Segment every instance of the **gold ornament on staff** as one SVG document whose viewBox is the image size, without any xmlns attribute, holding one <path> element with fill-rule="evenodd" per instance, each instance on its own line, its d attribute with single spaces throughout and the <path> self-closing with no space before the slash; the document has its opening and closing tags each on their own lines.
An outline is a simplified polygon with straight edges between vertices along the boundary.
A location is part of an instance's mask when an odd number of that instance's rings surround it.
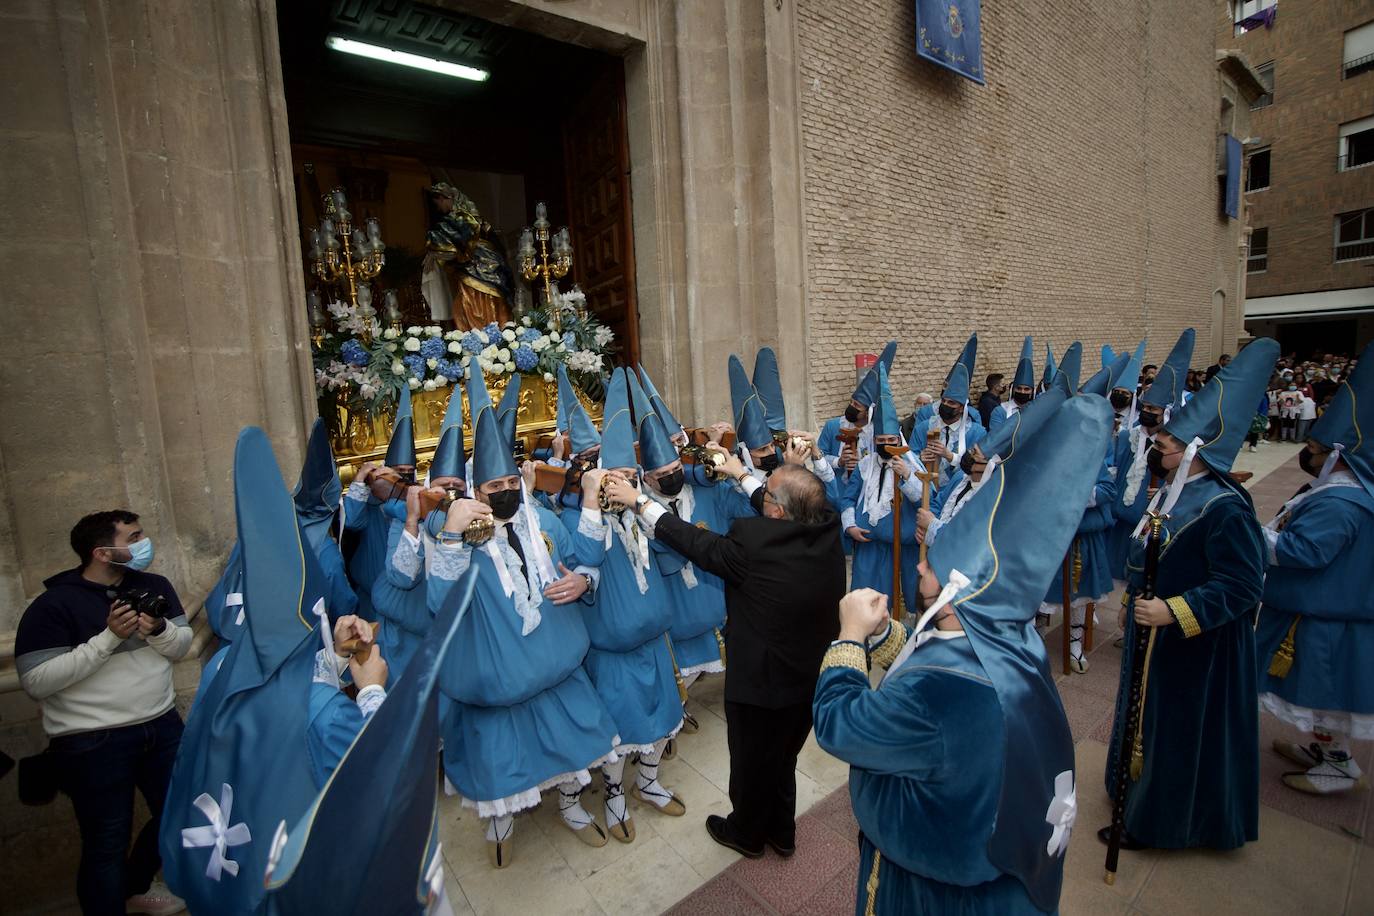
<svg viewBox="0 0 1374 916">
<path fill-rule="evenodd" d="M 541 280 L 543 284 L 546 308 L 556 331 L 561 331 L 561 311 L 555 306 L 553 280 L 565 277 L 571 266 L 572 247 L 568 228 L 564 227 L 551 235 L 546 204 L 541 201 L 536 206 L 533 228 L 527 227 L 522 230 L 519 245 L 519 258 L 522 275 L 528 281 Z M 553 257 L 550 261 L 550 245 Z"/>
<path fill-rule="evenodd" d="M 344 190 L 340 186 L 323 197 L 325 217 L 320 226 L 309 231 L 310 249 L 307 255 L 312 273 L 326 283 L 347 283 L 349 303 L 356 307 L 368 327 L 376 313 L 372 305 L 372 288 L 364 282 L 377 277 L 385 262 L 385 245 L 380 236 L 380 224 L 374 216 L 366 220 L 366 230 L 354 227 Z M 370 344 L 371 333 L 364 329 L 362 336 L 364 345 Z M 312 309 L 312 328 L 316 318 Z"/>
</svg>

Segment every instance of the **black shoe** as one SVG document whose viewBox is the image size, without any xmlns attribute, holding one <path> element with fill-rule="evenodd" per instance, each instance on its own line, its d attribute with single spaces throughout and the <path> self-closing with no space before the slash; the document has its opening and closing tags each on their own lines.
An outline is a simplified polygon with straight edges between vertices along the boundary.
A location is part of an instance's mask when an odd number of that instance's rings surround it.
<svg viewBox="0 0 1374 916">
<path fill-rule="evenodd" d="M 785 843 L 771 838 L 766 841 L 768 847 L 772 848 L 775 853 L 783 858 L 789 858 L 796 852 L 795 839 Z"/>
<path fill-rule="evenodd" d="M 732 850 L 747 858 L 755 859 L 763 856 L 764 850 L 762 846 L 752 849 L 746 846 L 736 838 L 726 818 L 712 814 L 706 820 L 705 824 L 707 832 L 715 842 Z"/>
<path fill-rule="evenodd" d="M 1135 839 L 1123 830 L 1120 845 L 1120 849 L 1130 851 L 1137 851 L 1149 849 L 1147 845 Z M 1110 825 L 1100 829 L 1097 833 L 1099 840 L 1105 845 L 1109 845 L 1111 829 Z"/>
</svg>

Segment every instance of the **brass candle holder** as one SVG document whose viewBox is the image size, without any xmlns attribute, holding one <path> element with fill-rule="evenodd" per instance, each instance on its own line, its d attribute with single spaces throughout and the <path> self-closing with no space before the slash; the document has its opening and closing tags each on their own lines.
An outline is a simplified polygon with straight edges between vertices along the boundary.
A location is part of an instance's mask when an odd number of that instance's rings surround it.
<svg viewBox="0 0 1374 916">
<path fill-rule="evenodd" d="M 555 306 L 553 280 L 564 278 L 570 270 L 572 249 L 568 228 L 564 227 L 551 235 L 546 204 L 540 201 L 536 206 L 534 225 L 523 229 L 519 245 L 519 256 L 522 275 L 528 281 L 542 280 L 545 297 L 545 304 L 556 330 L 561 330 L 561 310 Z M 552 260 L 549 256 L 552 247 Z"/>
<path fill-rule="evenodd" d="M 375 217 L 366 219 L 366 231 L 354 226 L 344 190 L 336 187 L 323 197 L 325 217 L 318 228 L 312 228 L 309 233 L 310 245 L 308 256 L 312 273 L 326 283 L 346 284 L 349 300 L 370 327 L 375 312 L 371 304 L 371 287 L 365 282 L 377 277 L 385 263 L 385 246 L 381 238 L 379 222 Z M 363 336 L 365 344 L 370 342 L 370 334 L 365 332 Z"/>
</svg>

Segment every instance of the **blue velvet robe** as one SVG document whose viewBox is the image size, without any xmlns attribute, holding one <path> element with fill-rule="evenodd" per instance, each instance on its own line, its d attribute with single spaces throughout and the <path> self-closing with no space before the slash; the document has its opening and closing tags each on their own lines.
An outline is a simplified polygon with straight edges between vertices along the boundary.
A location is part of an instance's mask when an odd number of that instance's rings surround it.
<svg viewBox="0 0 1374 916">
<path fill-rule="evenodd" d="M 1274 545 L 1264 587 L 1264 601 L 1256 631 L 1257 660 L 1261 694 L 1270 693 L 1289 704 L 1309 710 L 1374 714 L 1374 679 L 1368 675 L 1374 663 L 1374 498 L 1361 486 L 1325 486 L 1295 506 Z M 1271 660 L 1295 621 L 1293 663 L 1285 678 L 1268 674 Z"/>
<path fill-rule="evenodd" d="M 1015 408 L 1012 413 L 1019 412 L 1019 408 L 1014 402 L 1010 400 L 1001 404 L 992 411 L 987 429 L 989 433 L 993 432 L 1010 419 L 1011 414 L 1007 413 L 1009 408 Z"/>
<path fill-rule="evenodd" d="M 1258 709 L 1253 625 L 1263 583 L 1264 551 L 1260 530 L 1248 494 L 1232 489 L 1210 473 L 1188 484 L 1164 526 L 1166 541 L 1161 551 L 1155 594 L 1169 602 L 1177 621 L 1159 629 L 1153 652 L 1143 716 L 1144 769 L 1139 781 L 1129 784 L 1125 823 L 1128 834 L 1152 848 L 1236 848 L 1258 837 Z M 1115 759 L 1124 718 L 1132 660 L 1135 623 L 1128 614 L 1116 712 L 1105 777 L 1108 793 L 1113 794 Z M 1126 572 L 1132 596 L 1143 587 L 1144 541 L 1135 541 Z"/>
<path fill-rule="evenodd" d="M 609 547 L 605 541 L 606 526 L 598 511 L 584 509 L 581 514 L 565 511 L 561 519 L 575 536 L 574 548 L 578 564 L 600 568 L 600 579 L 592 605 L 581 609 L 591 645 L 583 665 L 611 715 L 622 745 L 628 750 L 645 749 L 676 732 L 682 721 L 682 710 L 668 637 L 673 620 L 673 602 L 662 581 L 656 553 L 651 549 L 644 575 L 648 591 L 640 593 L 632 564 L 617 534 L 612 534 Z M 633 513 L 627 510 L 619 515 L 625 525 L 638 525 Z"/>
<path fill-rule="evenodd" d="M 391 518 L 383 566 L 372 588 L 372 605 L 381 624 L 377 637 L 392 678 L 400 677 L 428 631 L 433 619 L 424 582 L 424 541 L 412 542 L 404 536 L 405 522 Z"/>
<path fill-rule="evenodd" d="M 1093 493 L 1093 505 L 1086 508 L 1073 542 L 1077 561 L 1081 566 L 1076 587 L 1070 590 L 1071 600 L 1098 601 L 1113 592 L 1113 584 L 1107 548 L 1107 531 L 1114 519 L 1112 507 L 1117 492 L 1111 468 L 1104 459 Z M 1063 565 L 1056 569 L 1044 601 L 1049 604 L 1061 604 L 1063 596 Z M 1073 573 L 1073 560 L 1069 571 Z"/>
<path fill-rule="evenodd" d="M 917 455 L 925 449 L 928 431 L 933 428 L 944 429 L 943 425 L 937 415 L 933 415 L 923 420 L 917 419 L 909 445 Z M 987 433 L 979 421 L 976 409 L 971 406 L 966 406 L 965 413 L 968 419 L 964 440 L 965 450 L 970 449 L 985 438 Z M 940 460 L 940 475 L 938 483 L 941 487 L 947 483 L 958 470 L 958 463 Z M 956 451 L 957 438 L 952 438 L 949 447 L 951 452 Z"/>
<path fill-rule="evenodd" d="M 356 533 L 357 544 L 347 564 L 347 569 L 358 600 L 357 614 L 370 621 L 376 619 L 371 600 L 372 588 L 380 574 L 385 561 L 389 519 L 370 495 L 364 499 L 355 499 L 350 489 L 344 501 L 345 529 Z"/>
<path fill-rule="evenodd" d="M 869 542 L 854 542 L 850 589 L 872 588 L 888 596 L 893 596 L 894 527 L 891 510 L 875 524 L 870 524 L 864 494 L 864 481 L 861 469 L 857 468 L 848 483 L 841 501 L 841 513 L 853 510 L 855 526 L 868 532 Z M 901 488 L 902 498 L 900 540 L 902 547 L 902 599 L 908 611 L 917 612 L 919 576 L 917 572 L 919 549 L 916 533 L 922 483 L 913 472 Z M 889 468 L 885 473 L 891 475 Z"/>
<path fill-rule="evenodd" d="M 514 596 L 506 596 L 491 556 L 483 549 L 454 545 L 438 545 L 427 579 L 430 607 L 437 609 L 469 564 L 476 564 L 479 571 L 472 604 L 459 626 L 440 668 L 439 688 L 451 702 L 442 703 L 443 769 L 454 786 L 485 815 L 482 803 L 492 804 L 499 814 L 538 804 L 538 791 L 602 760 L 612 750 L 616 728 L 582 666 L 589 644 L 579 604 L 556 605 L 541 596 L 539 625 L 522 635 L 524 621 L 517 611 Z M 550 512 L 539 507 L 534 511 L 556 570 L 559 563 L 574 567 L 574 535 Z M 517 593 L 530 587 L 521 580 L 519 564 L 501 529 L 491 541 L 509 566 Z"/>
<path fill-rule="evenodd" d="M 312 776 L 317 788 L 323 787 L 367 721 L 355 702 L 337 688 L 329 684 L 316 682 L 311 685 L 308 709 L 309 724 L 306 736 L 306 748 Z M 389 673 L 389 680 L 394 682 L 395 675 Z"/>
<path fill-rule="evenodd" d="M 829 753 L 850 764 L 850 799 L 862 832 L 856 913 L 903 914 L 912 913 L 1039 914 L 1021 881 L 1002 872 L 988 859 L 987 848 L 996 818 L 1001 787 L 1004 747 L 1003 715 L 998 696 L 967 638 L 933 639 L 922 646 L 875 691 L 866 675 L 854 668 L 832 667 L 822 670 L 812 706 L 817 743 Z M 882 853 L 875 873 L 875 853 Z"/>
</svg>

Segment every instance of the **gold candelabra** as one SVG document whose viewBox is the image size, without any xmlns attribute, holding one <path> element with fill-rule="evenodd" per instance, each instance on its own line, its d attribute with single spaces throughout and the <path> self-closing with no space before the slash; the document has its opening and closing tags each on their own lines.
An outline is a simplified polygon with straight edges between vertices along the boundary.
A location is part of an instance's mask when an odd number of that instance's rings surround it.
<svg viewBox="0 0 1374 916">
<path fill-rule="evenodd" d="M 380 234 L 380 224 L 374 216 L 365 221 L 366 230 L 354 226 L 344 190 L 335 188 L 323 197 L 325 217 L 318 228 L 312 228 L 309 233 L 310 247 L 308 255 L 312 273 L 326 283 L 346 283 L 350 302 L 369 326 L 376 313 L 373 307 L 371 286 L 365 282 L 375 278 L 385 264 L 385 246 Z M 317 326 L 312 306 L 312 328 L 323 329 L 323 319 Z M 370 342 L 370 334 L 364 333 L 364 343 Z"/>
<path fill-rule="evenodd" d="M 551 236 L 546 204 L 540 201 L 536 206 L 534 225 L 523 229 L 519 245 L 519 256 L 522 275 L 527 281 L 542 280 L 545 298 L 545 306 L 557 330 L 561 330 L 561 310 L 555 305 L 553 280 L 565 277 L 571 266 L 572 247 L 567 227 L 562 228 Z M 550 260 L 550 246 L 553 256 Z"/>
</svg>

